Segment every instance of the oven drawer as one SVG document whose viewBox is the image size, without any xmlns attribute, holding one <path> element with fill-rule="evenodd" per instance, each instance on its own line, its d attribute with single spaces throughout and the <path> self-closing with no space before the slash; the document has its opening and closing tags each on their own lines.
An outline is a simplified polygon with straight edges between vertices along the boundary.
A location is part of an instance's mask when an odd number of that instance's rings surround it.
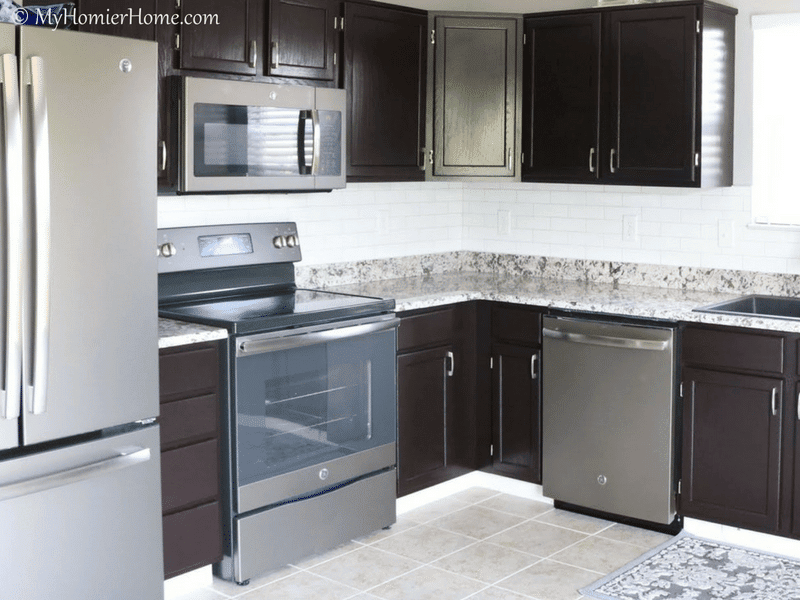
<svg viewBox="0 0 800 600">
<path fill-rule="evenodd" d="M 392 524 L 396 521 L 395 491 L 396 487 L 396 472 L 393 468 L 321 494 L 286 504 L 252 515 L 234 520 L 235 538 L 233 573 L 234 581 L 241 582 L 300 559 L 329 550 L 341 544 Z M 291 539 L 291 544 L 283 543 Z"/>
</svg>

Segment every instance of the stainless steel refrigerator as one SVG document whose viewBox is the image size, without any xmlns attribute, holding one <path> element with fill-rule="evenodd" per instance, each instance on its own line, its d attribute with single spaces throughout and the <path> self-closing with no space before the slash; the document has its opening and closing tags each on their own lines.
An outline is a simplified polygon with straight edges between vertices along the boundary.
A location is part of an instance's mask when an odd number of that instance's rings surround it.
<svg viewBox="0 0 800 600">
<path fill-rule="evenodd" d="M 0 24 L 0 78 L 2 82 L 0 165 L 0 282 L 0 380 L 0 598 L 79 600 L 149 600 L 164 597 L 160 489 L 158 390 L 156 228 L 156 44 L 74 32 Z"/>
</svg>

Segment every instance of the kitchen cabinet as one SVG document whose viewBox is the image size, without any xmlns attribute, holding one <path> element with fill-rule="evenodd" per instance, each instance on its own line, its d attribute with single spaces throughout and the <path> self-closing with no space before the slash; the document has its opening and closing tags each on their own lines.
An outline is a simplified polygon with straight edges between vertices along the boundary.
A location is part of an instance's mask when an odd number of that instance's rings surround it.
<svg viewBox="0 0 800 600">
<path fill-rule="evenodd" d="M 158 0 L 128 0 L 123 4 L 109 0 L 78 0 L 77 10 L 86 22 L 78 27 L 80 31 L 152 41 L 156 41 L 156 28 L 155 19 L 151 19 L 148 24 L 148 17 L 157 13 L 157 6 Z"/>
<path fill-rule="evenodd" d="M 216 0 L 183 0 L 180 4 L 181 21 L 179 42 L 180 68 L 184 69 L 243 75 L 257 75 L 262 71 L 264 16 L 264 2 L 255 0 L 230 0 L 222 4 Z M 200 17 L 206 15 L 217 16 L 214 20 L 204 23 Z M 193 19 L 186 19 L 190 14 Z"/>
<path fill-rule="evenodd" d="M 217 562 L 222 559 L 219 435 L 220 410 L 219 403 L 219 348 L 217 343 L 203 343 L 160 350 L 160 389 L 161 463 L 165 577 L 169 578 L 199 567 Z"/>
<path fill-rule="evenodd" d="M 521 72 L 522 20 L 514 17 L 462 16 L 430 15 L 429 20 L 432 51 L 429 60 L 429 107 L 428 148 L 433 148 L 432 169 L 427 172 L 427 179 L 445 177 L 485 177 L 519 179 L 519 152 L 517 146 L 520 135 Z"/>
<path fill-rule="evenodd" d="M 269 75 L 274 76 L 304 78 L 336 82 L 338 78 L 341 22 L 340 18 L 341 2 L 336 0 L 269 0 L 269 59 L 266 67 Z"/>
<path fill-rule="evenodd" d="M 675 5 L 616 8 L 532 16 L 525 21 L 526 39 L 524 76 L 523 179 L 529 181 L 580 182 L 698 187 L 732 185 L 732 152 L 735 9 L 699 1 Z"/>
<path fill-rule="evenodd" d="M 684 328 L 682 345 L 683 448 L 680 508 L 683 515 L 783 535 L 798 535 L 797 512 L 797 471 L 800 465 L 795 457 L 798 413 L 796 403 L 784 399 L 797 388 L 796 376 L 787 372 L 786 366 L 796 360 L 796 336 L 772 332 L 691 325 Z"/>
<path fill-rule="evenodd" d="M 345 7 L 345 48 L 344 79 L 348 102 L 347 181 L 399 181 L 424 180 L 427 161 L 424 155 L 427 52 L 427 18 L 424 12 L 346 2 Z"/>
<path fill-rule="evenodd" d="M 454 306 L 401 313 L 401 323 L 398 333 L 398 497 L 410 493 L 476 469 L 477 422 L 475 362 L 476 303 L 468 303 Z"/>
<path fill-rule="evenodd" d="M 491 307 L 491 350 L 493 430 L 492 443 L 493 471 L 535 483 L 541 483 L 541 312 L 531 308 L 500 304 Z"/>
</svg>

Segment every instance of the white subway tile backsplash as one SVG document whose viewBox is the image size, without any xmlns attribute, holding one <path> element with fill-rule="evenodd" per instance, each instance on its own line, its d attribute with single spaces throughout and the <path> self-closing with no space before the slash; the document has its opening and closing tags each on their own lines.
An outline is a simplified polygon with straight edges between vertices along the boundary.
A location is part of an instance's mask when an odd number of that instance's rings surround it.
<svg viewBox="0 0 800 600">
<path fill-rule="evenodd" d="M 800 232 L 750 228 L 750 187 L 741 186 L 708 190 L 652 187 L 484 182 L 359 183 L 330 193 L 221 195 L 207 196 L 164 196 L 158 200 L 158 227 L 287 220 L 298 221 L 305 264 L 309 265 L 465 250 L 596 260 L 645 262 L 655 264 L 800 273 Z M 633 241 L 623 241 L 623 216 L 638 216 L 638 237 Z M 720 248 L 719 220 L 733 221 L 733 246 Z M 510 226 L 508 233 L 498 233 L 498 214 L 507 210 Z"/>
</svg>

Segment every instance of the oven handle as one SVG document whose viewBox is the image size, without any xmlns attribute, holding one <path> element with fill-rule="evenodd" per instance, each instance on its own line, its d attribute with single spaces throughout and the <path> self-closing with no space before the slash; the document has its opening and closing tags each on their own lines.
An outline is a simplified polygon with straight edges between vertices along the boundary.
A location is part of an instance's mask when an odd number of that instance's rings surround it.
<svg viewBox="0 0 800 600">
<path fill-rule="evenodd" d="M 326 325 L 323 330 L 319 327 L 262 334 L 239 339 L 236 343 L 236 358 L 271 352 L 287 350 L 379 332 L 397 327 L 401 320 L 393 316 L 384 316 L 380 320 L 368 319 L 361 322 L 348 321 L 349 325 L 338 327 Z"/>
</svg>

